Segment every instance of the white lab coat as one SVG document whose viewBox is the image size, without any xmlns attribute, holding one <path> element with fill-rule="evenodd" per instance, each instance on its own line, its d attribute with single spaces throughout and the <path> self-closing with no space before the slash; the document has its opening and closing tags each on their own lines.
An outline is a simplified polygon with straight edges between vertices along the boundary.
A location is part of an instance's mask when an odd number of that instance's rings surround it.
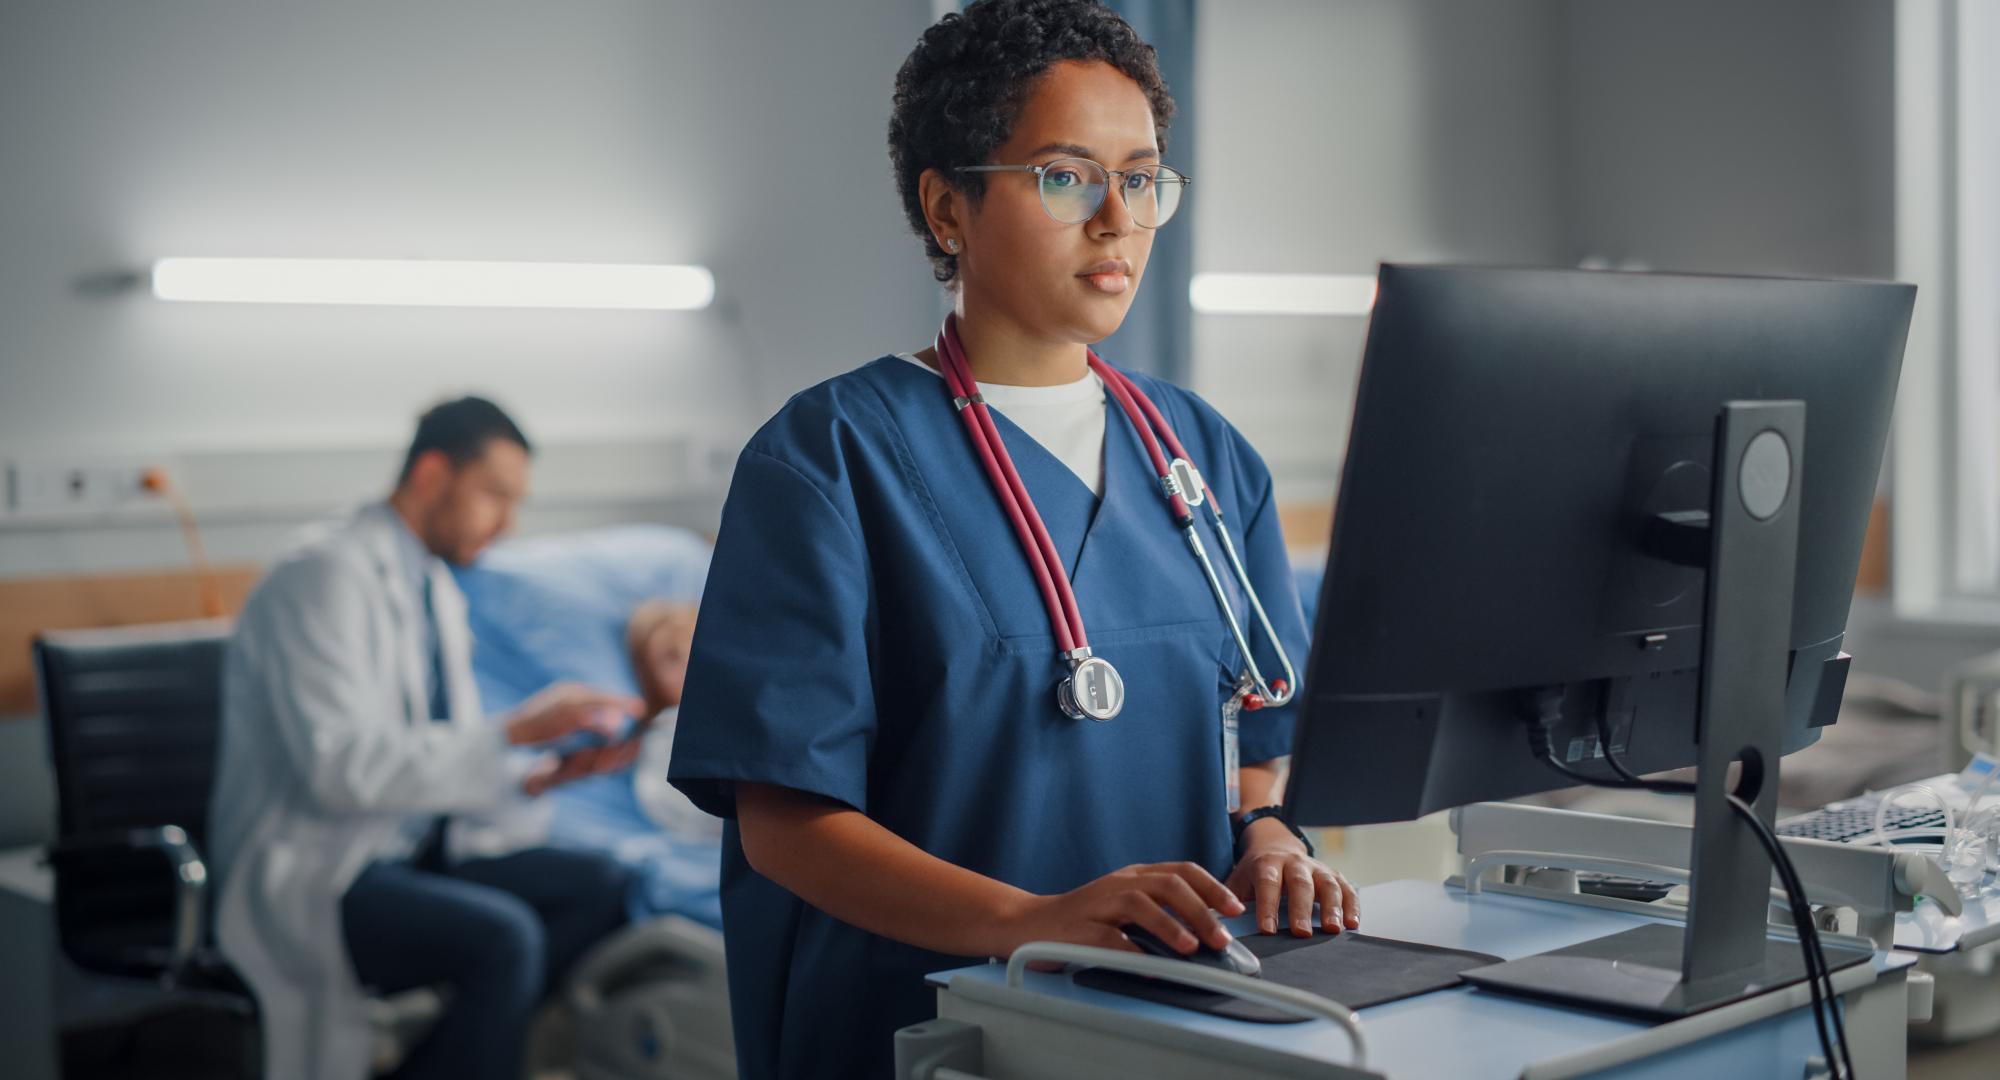
<svg viewBox="0 0 2000 1080">
<path fill-rule="evenodd" d="M 220 763 L 211 817 L 210 853 L 219 881 L 216 931 L 222 952 L 250 983 L 261 1009 L 266 1076 L 303 1080 L 360 1080 L 368 1075 L 371 1035 L 366 1006 L 342 937 L 338 899 L 371 860 L 408 849 L 411 820 L 441 812 L 492 810 L 518 799 L 522 763 L 509 754 L 502 729 L 482 719 L 470 664 L 471 644 L 463 597 L 441 561 L 430 561 L 432 601 L 452 715 L 449 723 L 434 723 L 428 714 L 422 604 L 397 561 L 398 520 L 378 503 L 276 562 L 247 601 L 228 651 L 225 667 Z"/>
</svg>

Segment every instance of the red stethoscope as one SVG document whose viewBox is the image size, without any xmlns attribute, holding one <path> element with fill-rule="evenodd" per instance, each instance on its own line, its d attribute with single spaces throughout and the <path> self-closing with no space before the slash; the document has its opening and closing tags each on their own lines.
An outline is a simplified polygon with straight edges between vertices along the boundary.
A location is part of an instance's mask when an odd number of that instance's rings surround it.
<svg viewBox="0 0 2000 1080">
<path fill-rule="evenodd" d="M 1236 710 L 1286 705 L 1295 696 L 1296 674 L 1236 550 L 1218 504 L 1160 410 L 1131 380 L 1102 360 L 1090 350 L 1087 363 L 1103 381 L 1147 449 L 1174 520 L 1200 566 L 1246 664 L 1234 696 L 1224 710 L 1233 757 Z M 952 316 L 948 316 L 937 339 L 936 353 L 952 402 L 1016 532 L 1046 604 L 1060 659 L 1070 672 L 1056 688 L 1060 710 L 1073 719 L 1109 720 L 1120 714 L 1125 696 L 1124 681 L 1107 659 L 1091 653 L 1076 597 L 1055 547 L 977 389 Z M 1208 506 L 1214 531 L 1255 616 L 1284 670 L 1284 679 L 1265 680 L 1196 527 L 1192 506 Z M 1162 440 L 1173 455 L 1170 461 L 1161 447 Z"/>
</svg>

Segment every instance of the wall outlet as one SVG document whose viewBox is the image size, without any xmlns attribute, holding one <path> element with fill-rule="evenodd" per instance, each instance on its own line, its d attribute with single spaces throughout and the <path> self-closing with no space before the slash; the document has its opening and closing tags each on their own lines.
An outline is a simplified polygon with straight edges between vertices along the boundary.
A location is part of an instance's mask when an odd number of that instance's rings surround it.
<svg viewBox="0 0 2000 1080">
<path fill-rule="evenodd" d="M 102 513 L 149 497 L 142 481 L 151 464 L 138 462 L 93 462 L 17 461 L 9 464 L 7 472 L 7 510 L 16 514 Z"/>
</svg>

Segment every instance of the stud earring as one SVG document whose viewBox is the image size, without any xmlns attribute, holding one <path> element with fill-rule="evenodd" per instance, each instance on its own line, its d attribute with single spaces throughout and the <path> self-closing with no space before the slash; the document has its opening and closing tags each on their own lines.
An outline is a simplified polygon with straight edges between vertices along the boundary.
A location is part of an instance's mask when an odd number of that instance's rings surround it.
<svg viewBox="0 0 2000 1080">
<path fill-rule="evenodd" d="M 944 246 L 948 252 L 955 254 L 959 251 L 960 245 L 959 241 L 954 238 L 946 240 Z"/>
</svg>

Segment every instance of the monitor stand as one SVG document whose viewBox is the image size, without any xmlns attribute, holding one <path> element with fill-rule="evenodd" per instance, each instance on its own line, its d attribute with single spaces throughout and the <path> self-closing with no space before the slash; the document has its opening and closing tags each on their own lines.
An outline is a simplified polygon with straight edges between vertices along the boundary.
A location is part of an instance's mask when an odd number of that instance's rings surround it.
<svg viewBox="0 0 2000 1080">
<path fill-rule="evenodd" d="M 1772 869 L 1757 836 L 1727 805 L 1730 765 L 1743 762 L 1738 791 L 1768 826 L 1774 821 L 1783 735 L 1786 681 L 1798 533 L 1799 461 L 1804 444 L 1805 404 L 1794 402 L 1729 402 L 1717 419 L 1705 558 L 1707 572 L 1698 727 L 1698 772 L 1691 856 L 1690 903 L 1686 927 L 1656 923 L 1563 949 L 1462 973 L 1465 980 L 1483 988 L 1653 1019 L 1676 1019 L 1805 980 L 1806 970 L 1797 940 L 1771 938 L 1767 929 Z M 1824 950 L 1830 971 L 1867 961 L 1870 950 L 1830 944 Z M 1678 514 L 1668 523 L 1673 531 L 1700 527 L 1699 515 Z"/>
</svg>

